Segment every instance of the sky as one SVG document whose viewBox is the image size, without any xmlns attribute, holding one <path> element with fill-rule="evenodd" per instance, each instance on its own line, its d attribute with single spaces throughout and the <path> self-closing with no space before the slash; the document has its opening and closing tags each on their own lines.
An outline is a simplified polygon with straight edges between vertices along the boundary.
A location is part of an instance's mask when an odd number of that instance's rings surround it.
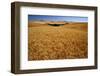
<svg viewBox="0 0 100 76">
<path fill-rule="evenodd" d="M 51 21 L 61 21 L 74 22 L 88 22 L 88 17 L 84 17 L 72 16 L 59 16 L 45 15 L 28 15 L 28 20 L 31 21 L 33 20 L 38 21 L 36 20 L 40 21 L 38 20 Z"/>
</svg>

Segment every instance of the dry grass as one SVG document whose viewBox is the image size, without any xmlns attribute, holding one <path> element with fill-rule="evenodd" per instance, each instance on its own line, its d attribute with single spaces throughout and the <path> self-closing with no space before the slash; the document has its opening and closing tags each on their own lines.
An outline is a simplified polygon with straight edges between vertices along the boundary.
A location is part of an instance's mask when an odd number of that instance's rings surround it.
<svg viewBox="0 0 100 76">
<path fill-rule="evenodd" d="M 88 47 L 86 46 L 88 45 L 87 40 L 87 23 L 72 23 L 66 24 L 63 26 L 56 27 L 54 26 L 50 26 L 46 24 L 42 24 L 36 23 L 32 22 L 34 23 L 29 23 L 28 32 L 28 60 L 47 60 L 51 59 L 49 60 L 56 59 L 70 59 L 83 58 L 87 58 Z"/>
</svg>

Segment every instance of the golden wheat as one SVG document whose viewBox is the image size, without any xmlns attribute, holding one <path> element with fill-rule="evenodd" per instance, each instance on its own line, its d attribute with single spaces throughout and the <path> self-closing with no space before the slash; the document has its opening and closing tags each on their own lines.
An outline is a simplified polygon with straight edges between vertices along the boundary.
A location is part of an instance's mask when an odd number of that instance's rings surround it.
<svg viewBox="0 0 100 76">
<path fill-rule="evenodd" d="M 88 46 L 87 39 L 87 24 L 84 24 L 84 26 L 81 24 L 66 24 L 66 26 L 58 26 L 60 27 L 48 26 L 50 25 L 39 27 L 41 26 L 36 25 L 38 27 L 34 27 L 35 25 L 33 27 L 28 27 L 28 60 L 47 60 L 51 59 L 49 60 L 56 59 L 70 59 L 83 58 L 87 58 L 87 51 L 88 53 L 87 48 L 88 50 L 87 44 Z"/>
</svg>

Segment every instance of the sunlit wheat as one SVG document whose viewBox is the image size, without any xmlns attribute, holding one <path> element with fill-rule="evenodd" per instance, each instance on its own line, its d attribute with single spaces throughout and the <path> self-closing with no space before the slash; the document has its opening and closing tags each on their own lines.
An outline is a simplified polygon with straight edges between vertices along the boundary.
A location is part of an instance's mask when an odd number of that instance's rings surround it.
<svg viewBox="0 0 100 76">
<path fill-rule="evenodd" d="M 63 26 L 56 27 L 54 26 L 50 26 L 46 24 L 39 25 L 38 23 L 37 25 L 33 23 L 30 25 L 29 23 L 28 32 L 28 59 L 31 60 L 47 60 L 51 59 L 49 60 L 56 59 L 66 59 L 87 58 L 88 47 L 87 28 L 87 23 L 83 23 L 77 24 L 79 23 L 66 24 Z"/>
</svg>

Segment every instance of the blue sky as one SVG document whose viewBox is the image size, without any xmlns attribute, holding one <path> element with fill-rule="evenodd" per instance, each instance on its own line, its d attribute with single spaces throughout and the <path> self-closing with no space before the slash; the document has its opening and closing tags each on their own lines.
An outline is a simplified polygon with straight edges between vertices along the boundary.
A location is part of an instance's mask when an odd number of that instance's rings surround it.
<svg viewBox="0 0 100 76">
<path fill-rule="evenodd" d="M 84 17 L 72 16 L 59 16 L 45 15 L 28 15 L 28 19 L 29 21 L 32 20 L 38 20 L 51 21 L 63 21 L 76 22 L 88 22 L 88 17 Z"/>
</svg>

